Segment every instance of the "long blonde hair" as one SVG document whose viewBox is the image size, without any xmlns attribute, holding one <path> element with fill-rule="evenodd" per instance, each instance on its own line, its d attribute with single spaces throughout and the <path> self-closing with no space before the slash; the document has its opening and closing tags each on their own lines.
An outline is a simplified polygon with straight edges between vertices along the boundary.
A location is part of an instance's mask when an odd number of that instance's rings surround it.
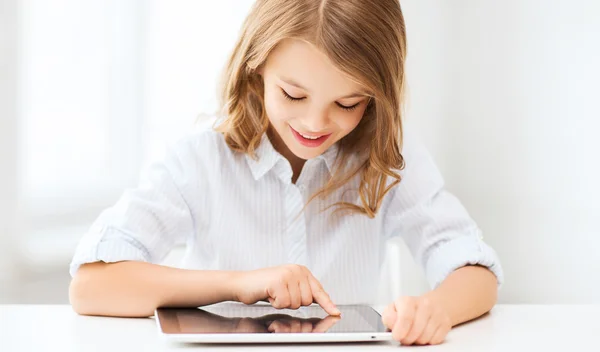
<svg viewBox="0 0 600 352">
<path fill-rule="evenodd" d="M 338 142 L 340 147 L 335 169 L 326 185 L 311 197 L 311 201 L 318 196 L 326 197 L 358 174 L 361 178 L 358 191 L 361 205 L 338 201 L 339 210 L 348 210 L 365 214 L 371 218 L 375 217 L 386 193 L 401 180 L 397 171 L 404 168 L 404 160 L 401 154 L 402 138 L 402 106 L 404 95 L 406 44 L 405 24 L 398 0 L 257 0 L 242 27 L 240 36 L 225 68 L 221 88 L 221 114 L 225 119 L 216 129 L 223 133 L 227 144 L 234 150 L 255 156 L 255 151 L 269 126 L 263 100 L 263 83 L 258 70 L 278 43 L 287 38 L 298 38 L 309 41 L 327 55 L 336 67 L 358 82 L 370 92 L 372 97 L 360 123 L 351 133 Z M 366 151 L 364 158 L 353 168 L 346 167 L 349 156 Z"/>
</svg>

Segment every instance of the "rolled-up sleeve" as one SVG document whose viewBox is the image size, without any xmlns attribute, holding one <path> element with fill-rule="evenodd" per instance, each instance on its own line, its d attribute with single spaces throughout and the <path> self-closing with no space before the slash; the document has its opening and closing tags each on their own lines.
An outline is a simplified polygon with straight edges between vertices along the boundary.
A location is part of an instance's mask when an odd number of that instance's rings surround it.
<svg viewBox="0 0 600 352">
<path fill-rule="evenodd" d="M 158 263 L 165 257 L 176 244 L 184 242 L 194 233 L 194 220 L 189 204 L 184 195 L 194 194 L 196 176 L 193 139 L 187 138 L 174 143 L 167 151 L 163 159 L 152 164 L 142 175 L 139 185 L 135 188 L 126 190 L 114 205 L 100 213 L 98 217 L 79 241 L 69 268 L 70 275 L 74 276 L 82 264 L 101 261 L 108 263 L 123 261 L 140 261 Z"/>
<path fill-rule="evenodd" d="M 400 173 L 402 178 L 401 183 L 392 190 L 389 202 L 384 212 L 383 227 L 386 238 L 401 236 L 418 264 L 422 267 L 431 287 L 435 288 L 453 271 L 466 265 L 478 265 L 486 267 L 496 276 L 500 287 L 505 279 L 500 261 L 494 249 L 484 242 L 481 230 L 458 199 L 453 195 L 444 189 L 444 181 L 430 154 L 414 135 L 406 134 L 403 152 L 406 166 Z"/>
</svg>

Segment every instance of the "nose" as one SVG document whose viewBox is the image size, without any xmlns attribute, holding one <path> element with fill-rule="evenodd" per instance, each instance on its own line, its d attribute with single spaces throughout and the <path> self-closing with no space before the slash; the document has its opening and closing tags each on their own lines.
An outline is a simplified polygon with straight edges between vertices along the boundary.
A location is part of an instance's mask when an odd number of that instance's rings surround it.
<svg viewBox="0 0 600 352">
<path fill-rule="evenodd" d="M 302 120 L 302 124 L 305 129 L 309 132 L 318 133 L 326 130 L 329 124 L 329 118 L 328 113 L 326 109 L 316 109 L 309 111 L 309 114 Z"/>
</svg>

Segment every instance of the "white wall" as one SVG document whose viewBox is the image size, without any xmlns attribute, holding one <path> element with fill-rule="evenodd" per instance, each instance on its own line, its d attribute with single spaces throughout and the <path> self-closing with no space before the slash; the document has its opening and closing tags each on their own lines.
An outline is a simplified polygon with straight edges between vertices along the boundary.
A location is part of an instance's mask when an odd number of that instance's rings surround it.
<svg viewBox="0 0 600 352">
<path fill-rule="evenodd" d="M 15 148 L 16 142 L 16 77 L 17 57 L 16 53 L 17 33 L 17 1 L 3 0 L 0 4 L 0 303 L 11 300 L 13 294 L 11 282 L 14 278 L 13 256 L 14 252 L 11 239 L 16 232 L 16 215 L 17 157 Z"/>
<path fill-rule="evenodd" d="M 503 262 L 507 280 L 500 297 L 501 302 L 520 303 L 600 303 L 600 232 L 593 219 L 599 208 L 594 201 L 600 198 L 600 168 L 595 153 L 600 150 L 600 109 L 597 98 L 600 79 L 600 3 L 589 0 L 501 0 L 401 0 L 408 28 L 409 46 L 409 122 L 416 125 L 446 178 L 449 189 L 458 195 L 484 230 L 486 239 L 498 252 Z M 7 269 L 16 256 L 14 245 L 8 240 L 16 237 L 17 161 L 16 76 L 18 58 L 16 48 L 16 15 L 18 0 L 0 0 L 0 302 L 6 294 L 6 281 L 16 273 Z M 422 274 L 401 244 L 403 255 L 402 276 L 403 294 L 417 294 L 427 289 Z M 179 110 L 171 115 L 164 113 L 164 119 L 149 122 L 159 131 L 177 115 L 192 115 L 188 110 Z M 150 54 L 156 49 L 165 37 L 148 46 Z M 194 19 L 186 17 L 179 28 L 185 29 Z M 161 84 L 170 81 L 159 75 L 151 79 Z M 146 67 L 155 70 L 160 57 Z M 194 100 L 189 94 L 179 99 L 183 102 Z M 158 97 L 162 91 L 157 89 L 150 92 Z M 170 49 L 179 48 L 177 40 Z M 58 285 L 58 291 L 65 292 L 63 286 Z M 176 70 L 179 78 L 185 71 Z M 230 10 L 222 5 L 223 14 Z"/>
<path fill-rule="evenodd" d="M 466 1 L 403 0 L 403 4 L 409 33 L 410 122 L 417 125 L 446 178 L 449 189 L 458 195 L 484 230 L 485 238 L 498 252 L 505 268 L 506 282 L 500 297 L 501 302 L 522 303 L 600 303 L 600 228 L 597 224 L 600 194 L 600 137 L 600 88 L 600 2 L 581 0 L 564 1 L 548 0 Z M 407 290 L 417 290 L 421 282 L 418 276 L 412 281 L 408 280 Z"/>
</svg>

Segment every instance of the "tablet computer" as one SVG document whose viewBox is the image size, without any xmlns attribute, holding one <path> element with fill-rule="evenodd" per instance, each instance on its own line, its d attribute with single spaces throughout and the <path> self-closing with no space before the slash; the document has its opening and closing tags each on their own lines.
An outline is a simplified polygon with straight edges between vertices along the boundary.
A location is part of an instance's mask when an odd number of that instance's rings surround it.
<svg viewBox="0 0 600 352">
<path fill-rule="evenodd" d="M 383 325 L 380 314 L 370 306 L 362 305 L 340 305 L 341 317 L 330 316 L 318 305 L 303 307 L 296 310 L 286 309 L 276 309 L 268 305 L 247 305 L 236 303 L 222 303 L 199 308 L 159 308 L 154 312 L 160 336 L 164 339 L 172 342 L 195 343 L 294 343 L 380 341 L 392 339 L 391 332 Z"/>
</svg>

